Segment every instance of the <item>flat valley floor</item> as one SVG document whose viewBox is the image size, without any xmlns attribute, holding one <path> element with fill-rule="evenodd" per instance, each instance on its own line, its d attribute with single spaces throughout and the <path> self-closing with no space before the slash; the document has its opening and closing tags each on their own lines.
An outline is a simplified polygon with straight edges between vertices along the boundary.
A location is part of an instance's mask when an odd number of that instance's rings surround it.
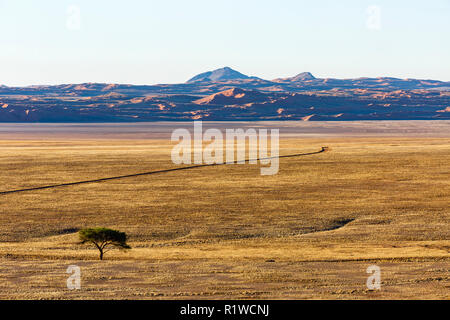
<svg viewBox="0 0 450 320">
<path fill-rule="evenodd" d="M 280 159 L 279 174 L 271 176 L 260 176 L 260 165 L 228 165 L 199 168 L 78 185 L 14 193 L 0 194 L 0 299 L 450 299 L 450 121 L 403 121 L 399 122 L 289 123 L 208 123 L 206 127 L 256 127 L 281 128 L 280 155 L 314 152 L 327 145 L 331 151 L 312 155 Z M 159 124 L 126 125 L 0 125 L 0 192 L 12 190 L 180 167 L 171 162 L 170 132 L 180 124 Z M 77 230 L 86 227 L 107 227 L 127 232 L 132 249 L 127 251 L 110 250 L 100 262 L 95 247 L 78 244 Z M 69 290 L 66 285 L 69 264 L 81 267 L 81 290 Z M 367 267 L 377 265 L 381 271 L 381 290 L 367 290 Z"/>
</svg>

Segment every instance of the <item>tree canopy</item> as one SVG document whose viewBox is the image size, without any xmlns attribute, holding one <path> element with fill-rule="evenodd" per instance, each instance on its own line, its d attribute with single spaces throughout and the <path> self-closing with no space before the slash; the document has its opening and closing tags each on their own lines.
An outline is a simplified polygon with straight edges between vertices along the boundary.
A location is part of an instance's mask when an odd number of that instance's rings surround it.
<svg viewBox="0 0 450 320">
<path fill-rule="evenodd" d="M 81 243 L 92 243 L 96 246 L 100 253 L 100 259 L 101 261 L 106 250 L 104 249 L 108 246 L 114 246 L 120 249 L 130 249 L 131 247 L 126 243 L 127 239 L 126 233 L 111 229 L 105 228 L 87 228 L 79 231 L 79 236 Z"/>
</svg>

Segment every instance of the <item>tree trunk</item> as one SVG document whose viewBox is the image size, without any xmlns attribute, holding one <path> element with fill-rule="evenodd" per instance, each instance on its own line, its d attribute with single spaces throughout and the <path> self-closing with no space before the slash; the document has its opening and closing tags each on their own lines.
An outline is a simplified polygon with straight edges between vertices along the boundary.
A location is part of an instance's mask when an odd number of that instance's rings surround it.
<svg viewBox="0 0 450 320">
<path fill-rule="evenodd" d="M 100 250 L 100 257 L 99 255 L 101 261 L 102 259 L 103 261 L 103 250 L 102 249 L 98 249 Z"/>
</svg>

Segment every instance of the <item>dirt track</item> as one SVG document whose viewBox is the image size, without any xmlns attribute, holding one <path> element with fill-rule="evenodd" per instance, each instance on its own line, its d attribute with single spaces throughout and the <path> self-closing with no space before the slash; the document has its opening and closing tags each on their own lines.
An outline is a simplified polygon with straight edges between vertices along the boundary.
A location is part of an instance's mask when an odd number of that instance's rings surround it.
<svg viewBox="0 0 450 320">
<path fill-rule="evenodd" d="M 105 181 L 122 179 L 140 176 L 156 174 L 176 171 L 193 169 L 197 168 L 215 166 L 224 165 L 230 163 L 221 163 L 217 164 L 215 163 L 213 164 L 203 164 L 191 166 L 168 169 L 125 175 L 88 180 L 73 182 L 51 185 L 36 187 L 20 189 L 5 191 L 0 192 L 0 195 L 30 191 L 49 189 L 53 188 L 78 185 L 82 184 L 97 183 Z M 279 156 L 278 158 L 284 158 L 304 156 L 317 154 L 329 151 L 329 147 L 322 147 L 321 150 L 314 152 L 299 154 L 295 154 Z M 270 160 L 276 157 L 265 157 L 267 158 L 249 159 L 244 160 L 247 162 L 252 161 Z M 233 164 L 237 164 L 239 162 L 234 160 Z"/>
</svg>

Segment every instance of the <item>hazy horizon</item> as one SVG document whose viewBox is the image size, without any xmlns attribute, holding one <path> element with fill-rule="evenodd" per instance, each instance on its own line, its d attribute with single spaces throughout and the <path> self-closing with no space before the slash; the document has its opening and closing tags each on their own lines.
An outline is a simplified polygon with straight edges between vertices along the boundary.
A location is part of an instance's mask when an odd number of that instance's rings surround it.
<svg viewBox="0 0 450 320">
<path fill-rule="evenodd" d="M 3 85 L 10 87 L 22 87 L 45 86 L 78 84 L 95 83 L 113 84 L 128 85 L 167 85 L 185 83 L 190 79 L 186 79 L 185 81 L 166 83 L 157 82 L 153 83 L 141 83 L 119 82 L 95 82 L 91 81 L 79 82 L 52 83 L 38 83 L 19 85 L 6 85 L 0 82 L 0 86 Z M 450 80 L 445 80 L 429 78 L 422 78 L 412 77 L 404 78 L 391 76 L 387 76 L 383 75 L 371 77 L 365 76 L 361 76 L 350 78 L 328 77 L 317 77 L 314 72 L 306 71 L 302 72 L 309 72 L 317 78 L 322 78 L 324 79 L 329 78 L 340 79 L 347 80 L 345 79 L 372 78 L 396 78 L 404 80 L 406 79 L 429 80 L 434 80 L 446 82 L 450 82 Z M 270 81 L 279 78 L 286 78 L 294 76 L 300 73 L 299 73 L 288 76 L 280 76 L 275 78 L 267 79 L 260 77 L 257 75 L 250 75 L 266 80 Z M 208 71 L 212 71 L 216 69 L 208 70 L 199 71 L 198 74 Z M 234 70 L 239 71 L 234 68 L 230 67 Z"/>
</svg>

